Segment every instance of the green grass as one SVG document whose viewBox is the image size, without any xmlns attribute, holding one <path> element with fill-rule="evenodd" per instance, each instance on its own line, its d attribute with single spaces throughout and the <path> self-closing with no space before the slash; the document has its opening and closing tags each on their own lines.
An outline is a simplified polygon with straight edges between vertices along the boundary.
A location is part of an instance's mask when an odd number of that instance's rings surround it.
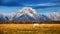
<svg viewBox="0 0 60 34">
<path fill-rule="evenodd" d="M 46 25 L 39 24 L 39 26 L 33 27 L 33 24 L 0 24 L 0 34 L 60 34 L 60 25 L 58 24 L 44 24 Z"/>
</svg>

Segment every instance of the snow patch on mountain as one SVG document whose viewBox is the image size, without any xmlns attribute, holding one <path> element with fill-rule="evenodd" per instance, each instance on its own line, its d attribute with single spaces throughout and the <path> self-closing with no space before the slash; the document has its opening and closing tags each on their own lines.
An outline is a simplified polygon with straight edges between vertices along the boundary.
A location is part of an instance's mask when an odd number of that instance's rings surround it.
<svg viewBox="0 0 60 34">
<path fill-rule="evenodd" d="M 15 13 L 10 13 L 9 15 L 5 16 L 2 14 L 0 14 L 0 20 L 29 20 L 34 21 L 32 20 L 39 21 L 48 21 L 52 20 L 56 21 L 60 21 L 60 13 L 54 12 L 48 15 L 49 16 L 38 14 L 36 10 L 30 7 L 25 7 L 23 8 L 21 9 L 23 10 L 20 10 Z"/>
<path fill-rule="evenodd" d="M 50 14 L 49 17 L 51 19 L 54 21 L 60 21 L 60 13 L 56 12 L 54 12 Z"/>
<path fill-rule="evenodd" d="M 37 10 L 30 8 L 32 7 L 24 7 L 22 10 L 18 11 L 14 14 L 12 14 L 8 15 L 12 18 L 15 17 L 13 18 L 17 18 L 23 15 L 25 15 L 26 18 L 28 18 L 28 16 L 36 20 L 36 18 L 40 17 L 39 16 L 36 11 Z"/>
</svg>

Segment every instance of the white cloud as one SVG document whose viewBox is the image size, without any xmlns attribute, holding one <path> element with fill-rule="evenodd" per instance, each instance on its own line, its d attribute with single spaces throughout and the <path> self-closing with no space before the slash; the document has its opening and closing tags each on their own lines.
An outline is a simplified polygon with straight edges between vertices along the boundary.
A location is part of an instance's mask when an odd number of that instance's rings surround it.
<svg viewBox="0 0 60 34">
<path fill-rule="evenodd" d="M 58 4 L 52 3 L 44 3 L 42 4 L 37 4 L 37 6 L 53 6 Z"/>
<path fill-rule="evenodd" d="M 24 6 L 54 6 L 59 4 L 57 3 L 43 3 L 41 4 L 34 4 L 36 5 L 32 4 L 26 5 Z"/>
</svg>

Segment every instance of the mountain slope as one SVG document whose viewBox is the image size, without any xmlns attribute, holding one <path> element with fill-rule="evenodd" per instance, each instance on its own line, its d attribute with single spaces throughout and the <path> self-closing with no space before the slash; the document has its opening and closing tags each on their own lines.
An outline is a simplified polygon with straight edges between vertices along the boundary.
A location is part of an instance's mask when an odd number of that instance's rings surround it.
<svg viewBox="0 0 60 34">
<path fill-rule="evenodd" d="M 10 13 L 9 15 L 5 16 L 2 14 L 0 14 L 0 20 L 22 20 L 25 21 L 23 20 L 34 21 L 60 21 L 60 13 L 54 12 L 48 15 L 49 16 L 38 14 L 36 11 L 36 10 L 30 7 L 24 7 L 22 10 L 18 11 L 15 13 Z"/>
<path fill-rule="evenodd" d="M 24 20 L 35 21 L 33 20 L 38 21 L 45 21 L 50 20 L 47 16 L 43 15 L 37 14 L 36 10 L 31 8 L 32 7 L 24 7 L 23 9 L 11 15 L 11 13 L 9 16 L 10 20 Z"/>
<path fill-rule="evenodd" d="M 56 21 L 60 21 L 60 13 L 56 12 L 54 12 L 50 14 L 49 17 L 51 20 Z"/>
<path fill-rule="evenodd" d="M 13 16 L 13 20 L 37 20 L 35 19 L 39 18 L 39 16 L 34 9 L 33 9 L 29 7 L 24 7 L 23 9 L 17 12 L 16 13 L 14 17 Z"/>
<path fill-rule="evenodd" d="M 0 20 L 5 20 L 4 15 L 2 14 L 0 14 Z"/>
</svg>

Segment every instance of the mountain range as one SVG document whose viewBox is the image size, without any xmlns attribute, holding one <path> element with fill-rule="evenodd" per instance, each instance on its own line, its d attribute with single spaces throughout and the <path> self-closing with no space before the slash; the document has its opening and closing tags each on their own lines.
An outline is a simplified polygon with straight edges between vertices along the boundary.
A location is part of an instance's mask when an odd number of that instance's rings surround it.
<svg viewBox="0 0 60 34">
<path fill-rule="evenodd" d="M 0 14 L 0 20 L 12 20 L 17 21 L 15 20 L 20 20 L 25 21 L 23 20 L 34 21 L 60 21 L 60 13 L 54 12 L 48 15 L 49 16 L 38 14 L 36 10 L 30 7 L 24 7 L 22 10 L 18 11 L 15 13 L 10 13 L 9 15 L 5 16 L 2 14 Z"/>
</svg>

